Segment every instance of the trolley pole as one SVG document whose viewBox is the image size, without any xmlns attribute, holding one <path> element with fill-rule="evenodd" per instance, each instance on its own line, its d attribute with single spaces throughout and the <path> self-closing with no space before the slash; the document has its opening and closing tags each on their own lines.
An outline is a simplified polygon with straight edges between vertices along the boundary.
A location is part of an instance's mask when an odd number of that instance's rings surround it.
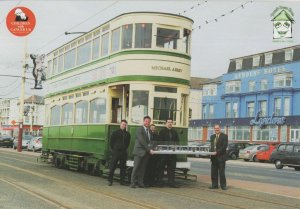
<svg viewBox="0 0 300 209">
<path fill-rule="evenodd" d="M 23 121 L 24 109 L 24 105 L 25 87 L 25 76 L 27 65 L 26 61 L 27 57 L 27 37 L 25 37 L 24 57 L 24 64 L 22 68 L 22 72 L 21 87 L 20 101 L 19 118 L 19 126 L 18 143 L 17 150 L 18 152 L 22 152 L 22 144 L 23 126 Z"/>
</svg>

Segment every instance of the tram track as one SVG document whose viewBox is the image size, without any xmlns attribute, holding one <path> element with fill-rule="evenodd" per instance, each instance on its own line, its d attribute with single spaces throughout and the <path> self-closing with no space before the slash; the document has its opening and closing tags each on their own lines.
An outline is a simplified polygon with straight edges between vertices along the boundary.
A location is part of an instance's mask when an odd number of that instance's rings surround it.
<svg viewBox="0 0 300 209">
<path fill-rule="evenodd" d="M 162 191 L 159 189 L 153 189 L 153 190 L 167 194 L 170 194 L 180 196 L 194 200 L 196 199 L 200 199 L 206 202 L 218 204 L 219 205 L 228 206 L 232 208 L 246 209 L 247 207 L 239 206 L 232 204 L 225 203 L 217 200 L 209 200 L 199 197 L 200 196 L 194 197 L 190 195 L 197 194 L 195 191 L 196 190 L 207 191 L 205 192 L 210 193 L 213 195 L 218 194 L 226 196 L 228 196 L 236 198 L 241 198 L 246 200 L 257 201 L 255 202 L 265 203 L 276 206 L 280 206 L 280 208 L 285 208 L 285 209 L 289 208 L 293 208 L 297 209 L 300 207 L 299 206 L 284 204 L 277 202 L 269 201 L 262 199 L 248 196 L 235 194 L 229 193 L 227 190 L 226 192 L 214 190 L 213 191 L 202 186 L 201 188 L 201 185 L 199 189 L 199 187 L 195 188 L 185 188 L 185 194 L 180 193 L 176 192 L 166 191 Z M 187 189 L 193 190 L 193 192 L 186 194 Z"/>
<path fill-rule="evenodd" d="M 13 180 L 6 177 L 5 179 L 1 177 L 0 180 L 0 181 L 9 185 L 28 194 L 45 202 L 51 205 L 61 209 L 72 209 L 72 207 L 65 204 L 63 204 L 57 201 L 52 198 L 50 198 L 44 195 L 40 194 L 33 190 L 28 187 L 25 187 L 20 184 L 19 184 Z"/>
<path fill-rule="evenodd" d="M 146 190 L 162 193 L 160 194 L 166 194 L 171 196 L 175 196 L 197 202 L 209 203 L 210 204 L 232 208 L 236 208 L 241 209 L 248 208 L 247 206 L 243 206 L 230 203 L 223 200 L 224 199 L 226 200 L 226 198 L 219 198 L 213 200 L 211 199 L 199 196 L 194 197 L 198 193 L 194 191 L 204 191 L 207 193 L 214 195 L 219 195 L 223 197 L 225 196 L 234 198 L 238 198 L 242 200 L 254 201 L 258 203 L 263 203 L 283 208 L 299 208 L 298 206 L 289 204 L 285 204 L 278 201 L 271 201 L 260 198 L 253 196 L 248 196 L 240 194 L 235 194 L 229 191 L 223 192 L 225 191 L 219 191 L 215 190 L 213 191 L 203 186 L 195 187 L 189 187 L 187 184 L 187 187 L 181 189 L 181 192 L 166 190 L 159 188 L 150 188 Z M 135 205 L 144 208 L 159 208 L 154 206 L 132 200 L 125 197 L 116 196 L 116 195 L 112 193 L 107 191 L 105 192 L 95 189 L 79 184 L 72 183 L 68 182 L 66 185 L 66 181 L 55 178 L 39 173 L 34 172 L 26 169 L 21 168 L 3 163 L 0 163 L 1 166 L 5 166 L 17 170 L 24 172 L 50 180 L 57 182 L 60 184 L 64 184 L 69 187 L 72 187 L 85 190 L 114 199 Z M 17 155 L 12 154 L 11 157 L 5 157 L 7 158 L 34 165 L 38 164 L 31 161 L 23 160 L 17 158 Z"/>
</svg>

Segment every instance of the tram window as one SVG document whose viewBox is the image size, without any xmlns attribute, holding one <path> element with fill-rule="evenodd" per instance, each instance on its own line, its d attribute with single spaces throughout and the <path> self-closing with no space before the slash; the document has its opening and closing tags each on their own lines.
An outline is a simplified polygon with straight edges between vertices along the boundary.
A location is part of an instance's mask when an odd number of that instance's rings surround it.
<svg viewBox="0 0 300 209">
<path fill-rule="evenodd" d="M 131 117 L 132 115 L 131 121 L 134 123 L 141 124 L 144 116 L 148 115 L 148 108 L 149 92 L 147 91 L 132 91 L 132 104 Z"/>
<path fill-rule="evenodd" d="M 109 39 L 109 33 L 105 33 L 107 34 L 102 35 L 101 48 L 101 56 L 105 56 L 108 55 Z"/>
<path fill-rule="evenodd" d="M 62 124 L 72 124 L 73 120 L 73 104 L 69 103 L 64 105 L 63 104 L 62 111 Z"/>
<path fill-rule="evenodd" d="M 53 75 L 57 74 L 58 70 L 57 72 L 58 68 L 58 60 L 59 59 L 55 58 L 53 60 Z"/>
<path fill-rule="evenodd" d="M 189 53 L 190 38 L 191 31 L 187 29 L 184 29 L 183 38 L 183 42 L 185 46 L 185 52 L 188 53 Z"/>
<path fill-rule="evenodd" d="M 179 30 L 175 30 L 162 28 L 157 28 L 157 34 L 156 45 L 159 47 L 175 49 L 177 49 L 177 41 L 179 38 Z"/>
<path fill-rule="evenodd" d="M 96 98 L 90 102 L 90 109 L 89 122 L 92 123 L 105 123 L 106 117 L 106 102 L 105 98 Z"/>
<path fill-rule="evenodd" d="M 154 104 L 153 119 L 155 123 L 160 124 L 164 124 L 166 119 L 171 118 L 174 120 L 172 121 L 176 121 L 177 102 L 177 99 L 156 97 L 154 99 Z"/>
<path fill-rule="evenodd" d="M 77 54 L 77 65 L 81 65 L 81 64 L 89 62 L 91 58 L 91 41 L 88 42 L 78 47 Z"/>
<path fill-rule="evenodd" d="M 159 86 L 155 86 L 155 91 L 158 92 L 164 92 L 173 93 L 177 93 L 177 88 L 167 87 Z"/>
<path fill-rule="evenodd" d="M 53 125 L 60 125 L 60 106 L 55 106 L 51 108 L 51 119 L 50 124 Z"/>
<path fill-rule="evenodd" d="M 47 68 L 48 74 L 49 76 L 53 75 L 53 65 L 52 60 L 49 60 L 48 63 L 48 67 Z"/>
<path fill-rule="evenodd" d="M 93 60 L 98 58 L 99 57 L 100 49 L 100 37 L 97 38 L 96 37 L 93 41 L 92 48 L 92 58 Z"/>
<path fill-rule="evenodd" d="M 88 107 L 88 102 L 86 101 L 81 101 L 77 103 L 76 103 L 75 107 L 76 111 L 75 116 L 75 123 L 78 124 L 83 123 L 87 123 Z"/>
<path fill-rule="evenodd" d="M 133 28 L 132 24 L 130 24 L 122 26 L 122 49 L 125 49 L 132 48 L 132 36 Z"/>
<path fill-rule="evenodd" d="M 111 51 L 114 52 L 118 51 L 120 48 L 120 28 L 118 28 L 112 31 L 112 37 L 111 39 L 112 43 L 112 47 Z"/>
<path fill-rule="evenodd" d="M 60 55 L 58 58 L 58 73 L 62 72 L 63 68 L 63 55 Z"/>
<path fill-rule="evenodd" d="M 74 48 L 73 50 L 71 50 L 65 53 L 65 55 L 64 70 L 67 70 L 73 68 L 75 65 L 76 52 Z"/>
<path fill-rule="evenodd" d="M 138 23 L 136 24 L 135 25 L 135 48 L 151 48 L 152 34 L 152 24 L 148 23 Z"/>
</svg>

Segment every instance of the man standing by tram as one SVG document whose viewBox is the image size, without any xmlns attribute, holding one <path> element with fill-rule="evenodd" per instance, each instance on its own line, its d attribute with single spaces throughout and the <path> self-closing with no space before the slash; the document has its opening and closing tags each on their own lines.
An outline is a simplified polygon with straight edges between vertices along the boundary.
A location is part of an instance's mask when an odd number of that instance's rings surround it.
<svg viewBox="0 0 300 209">
<path fill-rule="evenodd" d="M 127 126 L 127 122 L 126 120 L 122 120 L 120 125 L 120 129 L 117 130 L 113 132 L 110 138 L 110 147 L 112 152 L 112 156 L 110 164 L 110 168 L 109 172 L 108 183 L 109 186 L 112 186 L 114 172 L 117 166 L 118 161 L 120 165 L 120 184 L 122 185 L 126 185 L 125 181 L 126 171 L 127 152 L 127 148 L 129 147 L 131 137 L 129 132 L 126 131 Z"/>
<path fill-rule="evenodd" d="M 145 188 L 144 181 L 144 177 L 147 164 L 149 157 L 149 156 L 153 151 L 150 143 L 151 139 L 151 134 L 149 129 L 150 127 L 151 119 L 149 116 L 145 116 L 143 120 L 143 126 L 137 128 L 136 135 L 136 139 L 134 148 L 133 152 L 134 158 L 134 165 L 131 177 L 131 188 L 136 188 L 137 186 L 141 188 Z"/>
<path fill-rule="evenodd" d="M 228 145 L 228 136 L 225 134 L 221 132 L 221 128 L 219 124 L 215 124 L 214 127 L 215 134 L 211 135 L 210 140 L 211 145 L 211 149 L 210 151 L 214 153 L 211 156 L 211 175 L 212 185 L 209 189 L 218 189 L 218 184 L 220 178 L 220 185 L 222 190 L 227 190 L 225 172 L 225 166 L 227 158 L 226 150 Z"/>
<path fill-rule="evenodd" d="M 175 176 L 176 162 L 177 160 L 176 155 L 171 154 L 167 154 L 169 155 L 165 155 L 161 157 L 165 159 L 161 159 L 162 161 L 160 168 L 160 170 L 161 176 L 162 175 L 164 174 L 165 164 L 167 167 L 168 185 L 171 187 L 177 188 L 178 187 L 175 183 Z M 159 135 L 161 140 L 164 144 L 173 145 L 177 145 L 179 142 L 179 137 L 177 132 L 173 128 L 173 120 L 170 118 L 166 120 L 166 127 L 160 131 Z M 162 176 L 160 178 L 161 180 L 162 178 Z"/>
</svg>

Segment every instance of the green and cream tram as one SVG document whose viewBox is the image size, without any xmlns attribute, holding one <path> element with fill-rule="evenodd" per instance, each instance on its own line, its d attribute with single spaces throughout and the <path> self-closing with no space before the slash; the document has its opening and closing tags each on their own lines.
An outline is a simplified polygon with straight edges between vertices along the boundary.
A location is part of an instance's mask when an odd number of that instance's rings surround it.
<svg viewBox="0 0 300 209">
<path fill-rule="evenodd" d="M 106 167 L 109 156 L 109 137 L 112 131 L 119 127 L 119 122 L 123 119 L 128 120 L 128 129 L 132 136 L 129 154 L 134 144 L 136 128 L 141 125 L 144 116 L 149 115 L 158 128 L 164 126 L 165 120 L 170 117 L 174 119 L 174 126 L 180 134 L 180 144 L 187 144 L 188 110 L 188 105 L 191 57 L 190 52 L 192 20 L 188 18 L 172 14 L 152 12 L 134 12 L 117 16 L 109 21 L 47 54 L 48 68 L 47 67 L 46 96 L 45 102 L 46 108 L 46 120 L 43 132 L 43 155 L 52 156 L 56 166 L 77 170 L 85 170 L 91 172 L 101 172 Z"/>
</svg>

